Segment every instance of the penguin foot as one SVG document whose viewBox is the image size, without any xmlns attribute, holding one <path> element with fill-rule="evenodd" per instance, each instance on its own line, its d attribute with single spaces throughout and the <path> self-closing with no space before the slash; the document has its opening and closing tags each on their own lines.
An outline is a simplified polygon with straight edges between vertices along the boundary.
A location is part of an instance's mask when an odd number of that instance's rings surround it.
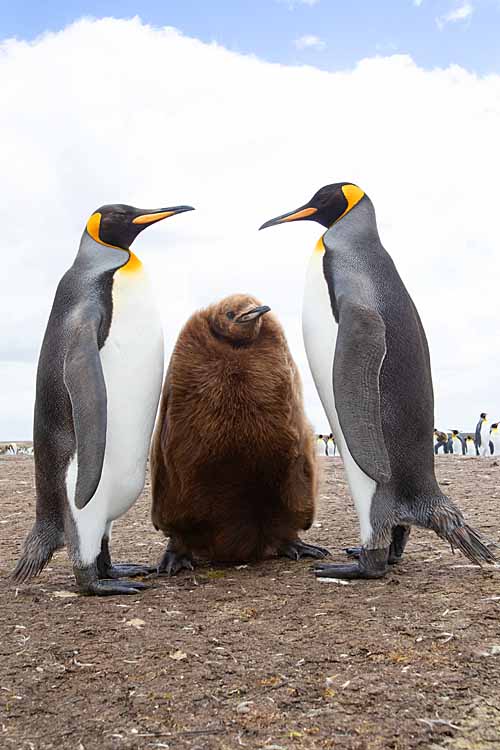
<svg viewBox="0 0 500 750">
<path fill-rule="evenodd" d="M 392 565 L 396 564 L 401 561 L 410 533 L 410 527 L 398 525 L 393 528 L 392 533 L 392 539 L 389 550 L 388 564 Z M 358 560 L 364 547 L 358 546 L 356 547 L 349 547 L 342 550 L 349 556 Z"/>
<path fill-rule="evenodd" d="M 145 584 L 140 582 L 117 581 L 114 579 L 104 579 L 98 577 L 97 563 L 92 565 L 82 568 L 74 567 L 74 574 L 80 593 L 88 596 L 137 595 L 143 590 L 151 588 Z"/>
<path fill-rule="evenodd" d="M 388 558 L 389 548 L 374 550 L 368 550 L 362 547 L 359 552 L 359 559 L 357 563 L 347 565 L 337 564 L 316 564 L 313 570 L 317 578 L 361 579 L 370 579 L 381 578 L 387 573 L 388 567 Z"/>
<path fill-rule="evenodd" d="M 164 554 L 161 559 L 157 568 L 157 574 L 171 576 L 176 575 L 181 569 L 194 570 L 193 560 L 190 554 L 186 554 L 178 553 L 167 547 Z"/>
<path fill-rule="evenodd" d="M 285 543 L 279 550 L 279 555 L 294 560 L 298 560 L 305 557 L 320 559 L 330 555 L 330 551 L 328 549 L 313 545 L 308 544 L 303 542 L 299 539 Z"/>
<path fill-rule="evenodd" d="M 114 564 L 106 570 L 106 574 L 102 578 L 112 579 L 116 579 L 124 577 L 129 577 L 129 578 L 141 576 L 146 576 L 157 571 L 157 566 L 140 565 L 134 564 Z"/>
<path fill-rule="evenodd" d="M 88 596 L 92 595 L 101 596 L 126 595 L 136 595 L 150 587 L 143 583 L 137 582 L 118 581 L 115 579 L 100 579 L 92 582 L 84 589 L 80 588 L 80 593 Z"/>
</svg>

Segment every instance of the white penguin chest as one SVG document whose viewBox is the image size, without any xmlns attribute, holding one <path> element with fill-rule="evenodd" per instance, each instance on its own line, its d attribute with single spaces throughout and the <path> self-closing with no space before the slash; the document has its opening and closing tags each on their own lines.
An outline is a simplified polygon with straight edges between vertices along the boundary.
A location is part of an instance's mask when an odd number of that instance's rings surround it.
<svg viewBox="0 0 500 750">
<path fill-rule="evenodd" d="M 110 481 L 115 487 L 117 502 L 121 494 L 123 503 L 133 502 L 142 489 L 148 452 L 162 384 L 164 352 L 162 327 L 147 275 L 141 268 L 133 271 L 122 270 L 115 273 L 112 292 L 113 310 L 109 333 L 100 355 L 107 392 L 107 429 L 105 459 L 102 482 Z M 121 493 L 118 489 L 118 485 L 123 485 Z"/>
<path fill-rule="evenodd" d="M 336 408 L 333 381 L 333 367 L 338 327 L 333 314 L 328 287 L 323 270 L 323 245 L 321 239 L 310 261 L 307 273 L 303 307 L 303 334 L 305 347 L 313 378 L 324 409 L 328 417 L 333 434 L 345 467 L 346 474 L 359 518 L 362 543 L 368 543 L 372 533 L 371 514 L 371 502 L 376 489 L 376 483 L 362 471 L 353 459 L 341 428 Z"/>
</svg>

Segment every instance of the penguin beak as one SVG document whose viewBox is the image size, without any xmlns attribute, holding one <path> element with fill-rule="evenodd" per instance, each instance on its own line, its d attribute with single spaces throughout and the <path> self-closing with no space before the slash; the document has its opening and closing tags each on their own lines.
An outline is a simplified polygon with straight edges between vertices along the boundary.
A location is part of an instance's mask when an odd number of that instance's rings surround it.
<svg viewBox="0 0 500 750">
<path fill-rule="evenodd" d="M 242 324 L 253 321 L 257 319 L 271 310 L 269 306 L 264 305 L 253 308 L 248 311 L 243 313 L 236 317 L 235 322 L 238 324 Z"/>
<path fill-rule="evenodd" d="M 157 209 L 149 211 L 146 211 L 135 217 L 132 221 L 133 224 L 140 224 L 138 225 L 155 223 L 171 216 L 185 212 L 195 210 L 193 207 L 185 205 L 173 207 Z"/>
<path fill-rule="evenodd" d="M 259 231 L 265 228 L 283 223 L 300 220 L 308 219 L 318 212 L 318 209 L 307 204 L 300 208 L 277 217 L 266 222 L 260 226 Z"/>
</svg>

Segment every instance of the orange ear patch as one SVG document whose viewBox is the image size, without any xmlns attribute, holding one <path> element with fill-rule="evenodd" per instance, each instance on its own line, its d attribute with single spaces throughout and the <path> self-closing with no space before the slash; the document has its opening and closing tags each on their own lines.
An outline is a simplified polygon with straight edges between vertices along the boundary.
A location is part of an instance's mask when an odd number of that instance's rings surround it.
<svg viewBox="0 0 500 750">
<path fill-rule="evenodd" d="M 347 201 L 348 205 L 344 211 L 334 223 L 338 221 L 350 211 L 365 195 L 364 191 L 355 185 L 348 184 L 341 187 L 341 189 Z"/>
</svg>

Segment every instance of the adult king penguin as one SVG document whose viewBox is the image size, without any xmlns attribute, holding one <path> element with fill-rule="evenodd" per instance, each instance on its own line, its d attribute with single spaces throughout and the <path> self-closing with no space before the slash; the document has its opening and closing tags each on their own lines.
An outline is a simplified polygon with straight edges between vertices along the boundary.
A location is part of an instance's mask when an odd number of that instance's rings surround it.
<svg viewBox="0 0 500 750">
<path fill-rule="evenodd" d="M 75 261 L 59 283 L 42 345 L 38 366 L 34 424 L 35 474 L 37 500 L 35 524 L 25 541 L 22 555 L 13 574 L 15 581 L 24 581 L 38 574 L 49 561 L 54 551 L 66 543 L 80 593 L 97 595 L 136 594 L 145 584 L 115 580 L 123 576 L 139 575 L 149 571 L 143 566 L 113 566 L 110 559 L 109 542 L 112 522 L 128 510 L 143 489 L 148 451 L 161 388 L 163 372 L 163 333 L 149 283 L 140 261 L 129 248 L 142 229 L 168 217 L 192 209 L 188 206 L 144 210 L 125 205 L 106 205 L 96 210 L 87 222 Z"/>
<path fill-rule="evenodd" d="M 488 422 L 486 413 L 481 413 L 480 418 L 476 426 L 475 437 L 475 441 L 477 454 L 483 457 L 487 457 L 491 454 L 490 447 L 490 428 Z"/>
<path fill-rule="evenodd" d="M 475 563 L 495 560 L 475 531 L 465 523 L 460 510 L 441 492 L 435 477 L 431 438 L 433 430 L 433 392 L 429 356 L 425 334 L 416 309 L 378 235 L 374 208 L 368 196 L 357 186 L 349 183 L 338 183 L 322 187 L 306 205 L 266 222 L 261 228 L 298 220 L 314 220 L 327 229 L 318 242 L 308 269 L 303 312 L 303 330 L 306 350 L 315 383 L 337 441 L 360 522 L 362 547 L 349 550 L 359 560 L 347 565 L 316 565 L 316 576 L 343 578 L 378 578 L 385 574 L 389 564 L 400 559 L 408 537 L 410 524 L 432 529 Z"/>
</svg>

